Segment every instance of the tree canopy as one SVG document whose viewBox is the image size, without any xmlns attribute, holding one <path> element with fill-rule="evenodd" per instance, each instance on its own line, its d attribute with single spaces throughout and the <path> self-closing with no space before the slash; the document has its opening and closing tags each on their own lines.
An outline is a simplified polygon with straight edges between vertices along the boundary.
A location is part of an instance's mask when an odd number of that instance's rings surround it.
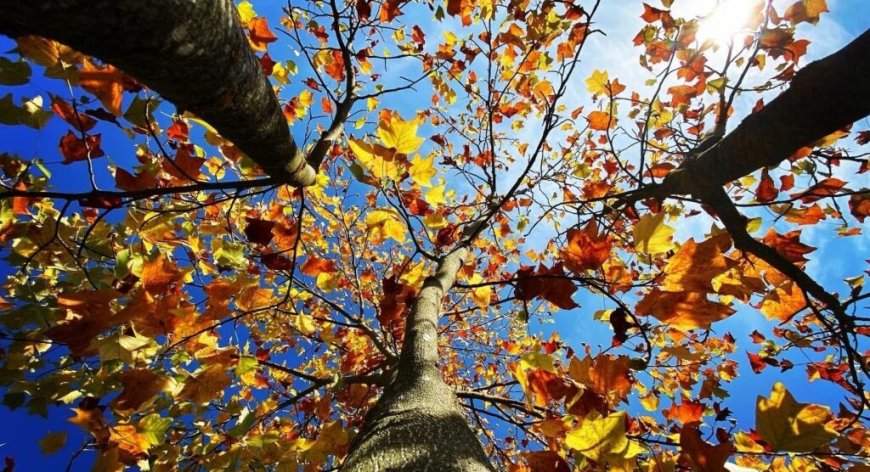
<svg viewBox="0 0 870 472">
<path fill-rule="evenodd" d="M 82 436 L 49 430 L 38 443 L 46 455 L 70 450 L 70 466 L 110 470 L 431 470 L 550 472 L 575 470 L 718 471 L 737 466 L 760 470 L 865 470 L 870 456 L 867 313 L 865 218 L 870 214 L 866 120 L 870 106 L 870 30 L 812 63 L 814 26 L 829 15 L 826 0 L 711 2 L 706 10 L 690 10 L 688 0 L 602 2 L 598 0 L 346 0 L 304 2 L 159 0 L 0 2 L 0 31 L 8 48 L 0 57 L 0 247 L 7 275 L 0 289 L 0 386 L 6 408 L 43 416 L 68 414 Z M 638 31 L 609 31 L 606 16 L 623 15 Z M 615 51 L 634 47 L 630 64 Z M 11 472 L 16 452 L 1 451 Z"/>
</svg>

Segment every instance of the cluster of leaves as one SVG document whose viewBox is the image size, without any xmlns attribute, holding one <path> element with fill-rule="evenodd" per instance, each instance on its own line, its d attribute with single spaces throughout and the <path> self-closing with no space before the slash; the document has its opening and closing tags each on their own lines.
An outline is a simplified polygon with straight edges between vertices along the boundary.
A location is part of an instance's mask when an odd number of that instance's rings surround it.
<svg viewBox="0 0 870 472">
<path fill-rule="evenodd" d="M 726 461 L 767 470 L 858 470 L 870 451 L 863 384 L 868 362 L 857 340 L 870 330 L 864 317 L 832 324 L 823 304 L 767 259 L 735 246 L 736 236 L 693 198 L 635 198 L 702 150 L 706 138 L 723 136 L 737 97 L 777 90 L 796 74 L 809 42 L 795 37 L 795 24 L 818 22 L 825 0 L 799 0 L 780 13 L 760 2 L 744 32 L 727 45 L 697 40 L 701 19 L 672 17 L 671 1 L 636 6 L 645 25 L 634 39 L 650 83 L 623 85 L 599 64 L 582 85 L 572 77 L 593 27 L 599 3 L 450 0 L 442 4 L 356 0 L 289 5 L 280 17 L 260 16 L 248 0 L 237 4 L 241 21 L 295 133 L 314 146 L 329 145 L 316 185 L 296 189 L 266 181 L 246 155 L 193 115 L 179 114 L 123 72 L 45 38 L 18 37 L 16 51 L 0 59 L 0 83 L 14 90 L 0 100 L 0 124 L 41 129 L 40 139 L 59 140 L 42 158 L 0 154 L 4 191 L 0 209 L 0 240 L 15 271 L 4 285 L 2 313 L 4 404 L 46 416 L 53 405 L 69 405 L 86 436 L 82 450 L 97 450 L 97 466 L 109 470 L 138 464 L 154 471 L 177 467 L 323 469 L 338 466 L 397 364 L 406 317 L 422 285 L 443 255 L 462 245 L 472 250 L 444 304 L 440 332 L 441 368 L 497 465 L 511 471 L 624 470 L 721 470 Z M 728 195 L 753 214 L 746 229 L 800 272 L 815 249 L 801 241 L 802 229 L 830 219 L 839 237 L 857 237 L 870 208 L 868 193 L 842 179 L 868 170 L 866 157 L 835 146 L 848 129 L 796 151 L 788 161 L 728 184 Z M 824 405 L 799 403 L 781 382 L 757 398 L 754 424 L 737 423 L 728 400 L 730 383 L 753 370 L 805 368 L 809 381 L 831 382 L 845 401 L 836 413 Z M 611 341 L 529 333 L 529 323 L 550 321 L 559 309 L 613 331 Z M 735 335 L 718 327 L 739 316 L 752 317 L 769 332 Z M 846 280 L 852 291 L 842 306 L 854 309 L 866 297 L 861 274 Z M 34 69 L 55 94 L 25 98 L 16 91 L 36 81 Z M 63 448 L 65 434 L 49 433 L 41 443 L 47 454 Z M 678 242 L 675 229 L 698 219 L 705 228 Z M 588 312 L 577 301 L 594 298 L 604 309 Z M 77 183 L 59 176 L 55 166 L 81 177 Z M 104 147 L 103 134 L 123 143 Z"/>
</svg>

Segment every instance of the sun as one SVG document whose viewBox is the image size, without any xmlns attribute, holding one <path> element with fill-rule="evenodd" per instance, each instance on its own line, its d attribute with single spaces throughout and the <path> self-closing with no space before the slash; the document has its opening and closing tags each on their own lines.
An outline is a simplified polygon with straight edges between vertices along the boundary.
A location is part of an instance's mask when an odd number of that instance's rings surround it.
<svg viewBox="0 0 870 472">
<path fill-rule="evenodd" d="M 690 17 L 700 18 L 698 29 L 696 36 L 700 42 L 711 41 L 717 44 L 727 44 L 733 41 L 735 37 L 745 32 L 759 6 L 758 0 L 693 0 L 683 4 L 681 14 Z"/>
</svg>

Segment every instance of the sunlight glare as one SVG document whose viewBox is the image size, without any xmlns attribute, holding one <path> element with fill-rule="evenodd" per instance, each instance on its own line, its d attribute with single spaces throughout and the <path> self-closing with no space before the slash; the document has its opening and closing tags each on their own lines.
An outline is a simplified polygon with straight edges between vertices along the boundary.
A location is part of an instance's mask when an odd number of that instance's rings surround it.
<svg viewBox="0 0 870 472">
<path fill-rule="evenodd" d="M 698 27 L 697 38 L 701 43 L 709 40 L 719 44 L 726 44 L 730 42 L 745 29 L 746 25 L 751 19 L 754 8 L 758 4 L 757 0 L 722 0 L 718 2 L 692 1 L 691 4 L 694 15 L 701 19 Z"/>
</svg>

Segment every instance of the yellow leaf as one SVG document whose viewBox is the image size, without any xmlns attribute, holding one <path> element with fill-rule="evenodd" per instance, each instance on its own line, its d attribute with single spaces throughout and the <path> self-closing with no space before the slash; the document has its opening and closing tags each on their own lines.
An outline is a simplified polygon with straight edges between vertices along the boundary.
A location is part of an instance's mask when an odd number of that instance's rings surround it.
<svg viewBox="0 0 870 472">
<path fill-rule="evenodd" d="M 837 432 L 826 425 L 831 418 L 831 414 L 828 408 L 821 405 L 798 403 L 782 383 L 778 382 L 774 384 L 769 398 L 758 397 L 756 407 L 756 429 L 760 436 L 771 446 L 774 451 L 784 451 L 800 453 L 813 452 L 830 441 L 837 436 Z"/>
<path fill-rule="evenodd" d="M 430 188 L 425 191 L 424 196 L 425 201 L 431 205 L 435 206 L 446 203 L 445 194 L 444 196 L 445 184 L 443 178 L 440 182 L 440 185 L 434 186 Z"/>
<path fill-rule="evenodd" d="M 351 138 L 349 141 L 350 148 L 357 157 L 362 165 L 367 170 L 378 180 L 387 179 L 396 181 L 400 181 L 405 171 L 405 167 L 407 163 L 406 159 L 394 150 L 378 144 L 371 144 Z"/>
<path fill-rule="evenodd" d="M 229 367 L 224 365 L 216 364 L 201 370 L 186 380 L 182 389 L 176 397 L 176 400 L 189 400 L 195 403 L 205 403 L 215 398 L 223 395 L 223 390 L 230 385 L 231 380 L 227 373 Z"/>
<path fill-rule="evenodd" d="M 397 211 L 393 209 L 378 209 L 369 213 L 366 217 L 366 226 L 370 231 L 377 230 L 380 234 L 374 235 L 375 241 L 381 241 L 385 238 L 391 238 L 400 243 L 405 243 L 405 225 L 402 221 Z"/>
<path fill-rule="evenodd" d="M 250 20 L 257 16 L 256 12 L 254 11 L 253 6 L 249 1 L 246 0 L 241 2 L 237 5 L 241 26 L 247 27 Z"/>
<path fill-rule="evenodd" d="M 589 78 L 586 79 L 587 88 L 589 92 L 595 95 L 602 94 L 606 95 L 608 93 L 607 86 L 609 82 L 608 72 L 602 71 L 596 69 Z"/>
<path fill-rule="evenodd" d="M 426 140 L 417 136 L 416 133 L 420 122 L 417 118 L 407 121 L 403 120 L 399 115 L 390 115 L 390 117 L 380 122 L 377 131 L 377 135 L 385 147 L 395 149 L 395 152 L 402 154 L 409 154 L 417 150 L 423 143 Z"/>
<path fill-rule="evenodd" d="M 313 317 L 309 315 L 299 314 L 296 318 L 296 327 L 302 334 L 306 335 L 310 335 L 314 333 L 316 329 Z"/>
<path fill-rule="evenodd" d="M 492 291 L 492 287 L 487 285 L 472 288 L 472 300 L 482 309 L 486 308 L 490 303 Z M 484 282 L 484 278 L 479 274 L 476 273 L 466 281 L 469 284 L 477 284 Z"/>
<path fill-rule="evenodd" d="M 39 445 L 43 453 L 47 455 L 53 454 L 63 448 L 66 442 L 67 436 L 66 432 L 60 431 L 62 432 L 48 432 L 43 438 L 39 440 Z"/>
<path fill-rule="evenodd" d="M 447 222 L 444 217 L 441 213 L 431 213 L 431 214 L 424 216 L 423 222 L 426 227 L 435 230 L 443 228 L 447 226 Z"/>
<path fill-rule="evenodd" d="M 565 441 L 569 447 L 576 450 L 584 456 L 596 462 L 607 462 L 612 461 L 617 462 L 621 459 L 631 458 L 643 452 L 640 446 L 629 441 L 625 434 L 625 411 L 620 411 L 604 417 L 599 417 L 595 414 L 586 417 L 582 422 L 580 427 L 568 432 Z"/>
<path fill-rule="evenodd" d="M 328 273 L 324 272 L 317 275 L 316 282 L 317 287 L 325 292 L 329 292 L 337 288 L 340 282 L 340 275 L 338 272 Z"/>
<path fill-rule="evenodd" d="M 410 167 L 410 176 L 418 185 L 425 186 L 429 186 L 432 177 L 434 177 L 437 173 L 433 166 L 435 154 L 431 154 L 425 158 L 418 156 L 411 160 Z"/>
<path fill-rule="evenodd" d="M 640 253 L 653 255 L 669 251 L 674 245 L 670 238 L 676 230 L 664 224 L 665 212 L 660 212 L 655 215 L 649 213 L 640 218 L 640 221 L 635 225 L 633 233 L 635 249 Z"/>
</svg>

